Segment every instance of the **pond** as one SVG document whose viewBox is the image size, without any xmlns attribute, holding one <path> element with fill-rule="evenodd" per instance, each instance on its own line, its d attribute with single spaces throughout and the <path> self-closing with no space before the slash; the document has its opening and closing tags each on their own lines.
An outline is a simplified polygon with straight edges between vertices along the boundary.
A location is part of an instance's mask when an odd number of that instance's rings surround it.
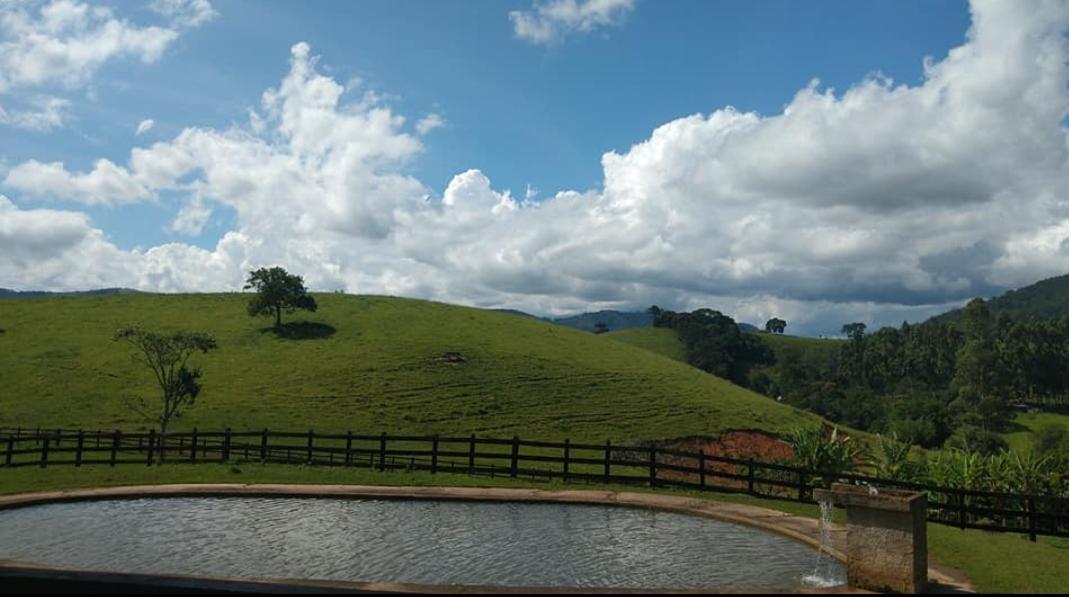
<svg viewBox="0 0 1069 597">
<path fill-rule="evenodd" d="M 812 573 L 817 562 L 817 551 L 785 537 L 739 525 L 672 513 L 607 506 L 495 502 L 294 498 L 202 497 L 130 499 L 50 504 L 0 511 L 0 559 L 92 570 L 258 578 L 326 579 L 347 581 L 512 586 L 655 588 L 758 588 L 786 590 L 798 588 L 801 578 Z M 822 562 L 822 570 L 838 579 L 846 576 L 838 562 Z"/>
</svg>

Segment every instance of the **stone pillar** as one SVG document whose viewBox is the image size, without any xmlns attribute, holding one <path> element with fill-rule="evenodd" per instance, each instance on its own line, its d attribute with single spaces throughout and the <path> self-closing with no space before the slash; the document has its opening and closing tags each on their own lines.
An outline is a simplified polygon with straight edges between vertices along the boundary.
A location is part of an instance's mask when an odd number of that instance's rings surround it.
<svg viewBox="0 0 1069 597">
<path fill-rule="evenodd" d="M 927 586 L 927 552 L 926 529 L 927 501 L 926 494 L 922 493 L 842 484 L 833 484 L 830 490 L 814 489 L 815 500 L 845 507 L 847 512 L 847 541 L 846 554 L 849 585 L 857 588 L 882 592 L 923 593 Z"/>
</svg>

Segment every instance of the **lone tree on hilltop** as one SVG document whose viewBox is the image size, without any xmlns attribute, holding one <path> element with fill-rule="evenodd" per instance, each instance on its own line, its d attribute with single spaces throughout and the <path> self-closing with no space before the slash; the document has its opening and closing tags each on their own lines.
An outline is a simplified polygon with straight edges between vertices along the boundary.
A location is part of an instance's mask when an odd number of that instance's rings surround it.
<svg viewBox="0 0 1069 597">
<path fill-rule="evenodd" d="M 284 308 L 288 313 L 300 308 L 315 312 L 317 308 L 315 298 L 308 294 L 301 276 L 290 274 L 280 267 L 258 269 L 249 273 L 244 289 L 255 289 L 257 293 L 251 300 L 247 309 L 250 316 L 275 315 L 275 328 L 281 328 L 281 313 Z"/>
<path fill-rule="evenodd" d="M 765 332 L 783 334 L 787 323 L 785 320 L 775 317 L 773 317 L 765 323 Z"/>
<path fill-rule="evenodd" d="M 867 326 L 863 323 L 857 322 L 842 324 L 841 333 L 844 335 L 855 341 L 859 341 L 864 337 Z"/>
<path fill-rule="evenodd" d="M 158 422 L 160 427 L 159 452 L 160 461 L 164 460 L 164 449 L 168 425 L 185 407 L 193 404 L 201 389 L 199 379 L 201 375 L 200 369 L 187 367 L 188 359 L 196 352 L 206 353 L 218 347 L 215 340 L 206 333 L 182 331 L 169 335 L 155 333 L 134 326 L 120 329 L 115 333 L 114 340 L 127 342 L 139 350 L 139 354 L 134 359 L 144 362 L 153 372 L 162 393 L 162 406 L 153 407 L 141 397 L 127 399 L 127 405 L 146 418 Z"/>
</svg>

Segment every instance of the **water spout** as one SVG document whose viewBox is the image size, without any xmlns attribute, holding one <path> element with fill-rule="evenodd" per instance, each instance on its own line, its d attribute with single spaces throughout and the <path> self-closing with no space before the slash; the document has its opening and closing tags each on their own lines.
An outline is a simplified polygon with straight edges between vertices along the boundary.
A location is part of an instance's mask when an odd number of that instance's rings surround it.
<svg viewBox="0 0 1069 597">
<path fill-rule="evenodd" d="M 815 564 L 812 572 L 802 577 L 801 581 L 804 586 L 818 588 L 825 588 L 844 584 L 844 579 L 837 577 L 833 572 L 836 561 L 826 550 L 830 550 L 831 538 L 831 520 L 832 504 L 826 500 L 819 503 L 821 513 L 820 520 L 820 544 Z"/>
</svg>

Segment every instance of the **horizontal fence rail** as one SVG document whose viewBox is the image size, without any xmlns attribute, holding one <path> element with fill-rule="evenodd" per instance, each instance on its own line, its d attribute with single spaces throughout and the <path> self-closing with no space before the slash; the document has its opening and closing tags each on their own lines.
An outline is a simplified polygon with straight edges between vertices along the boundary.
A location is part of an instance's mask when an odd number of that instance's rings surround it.
<svg viewBox="0 0 1069 597">
<path fill-rule="evenodd" d="M 408 470 L 531 479 L 669 487 L 703 491 L 730 492 L 813 504 L 812 490 L 840 482 L 927 492 L 930 521 L 965 528 L 1028 534 L 1033 541 L 1040 535 L 1069 537 L 1069 497 L 991 492 L 892 480 L 857 474 L 811 470 L 780 463 L 773 463 L 650 446 L 538 441 L 470 436 L 457 437 L 374 434 L 324 434 L 311 431 L 197 431 L 172 432 L 163 437 L 157 431 L 139 432 L 0 428 L 0 468 L 135 464 L 253 462 L 351 467 L 379 470 Z"/>
</svg>

